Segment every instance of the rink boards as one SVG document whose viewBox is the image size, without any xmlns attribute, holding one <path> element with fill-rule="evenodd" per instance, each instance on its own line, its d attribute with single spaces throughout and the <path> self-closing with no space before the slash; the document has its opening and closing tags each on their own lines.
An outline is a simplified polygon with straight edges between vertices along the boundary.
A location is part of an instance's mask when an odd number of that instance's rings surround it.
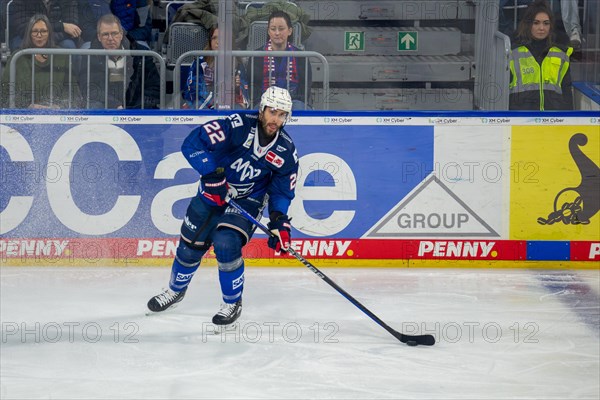
<svg viewBox="0 0 600 400">
<path fill-rule="evenodd" d="M 298 148 L 300 167 L 296 196 L 291 208 L 293 248 L 307 258 L 320 260 L 322 266 L 372 265 L 385 266 L 534 266 L 539 261 L 551 261 L 579 268 L 597 268 L 600 257 L 600 124 L 592 113 L 559 114 L 471 113 L 297 113 L 287 127 Z M 179 152 L 182 141 L 193 127 L 214 118 L 217 114 L 169 113 L 113 113 L 91 114 L 23 113 L 4 111 L 1 117 L 0 261 L 5 265 L 84 265 L 98 263 L 120 265 L 169 265 L 176 249 L 178 233 L 189 199 L 196 192 L 198 176 Z M 267 249 L 265 235 L 257 233 L 244 252 L 249 264 L 270 265 L 299 265 L 296 261 Z M 214 255 L 208 255 L 208 263 L 214 263 Z"/>
</svg>

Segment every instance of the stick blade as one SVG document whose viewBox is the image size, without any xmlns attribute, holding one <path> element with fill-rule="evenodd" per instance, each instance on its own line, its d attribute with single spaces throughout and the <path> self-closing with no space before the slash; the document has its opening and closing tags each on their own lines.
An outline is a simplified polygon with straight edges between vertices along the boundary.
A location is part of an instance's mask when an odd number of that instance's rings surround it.
<svg viewBox="0 0 600 400">
<path fill-rule="evenodd" d="M 410 346 L 424 345 L 425 346 L 431 346 L 435 344 L 435 340 L 434 336 L 428 334 L 424 335 L 408 335 L 400 333 L 401 332 L 394 331 L 393 334 L 398 340 Z"/>
<path fill-rule="evenodd" d="M 401 339 L 403 343 L 409 344 L 414 346 L 417 345 L 431 346 L 435 344 L 435 338 L 431 335 L 417 335 L 413 336 L 409 335 L 403 335 L 405 340 Z M 415 344 L 412 343 L 417 343 Z"/>
</svg>

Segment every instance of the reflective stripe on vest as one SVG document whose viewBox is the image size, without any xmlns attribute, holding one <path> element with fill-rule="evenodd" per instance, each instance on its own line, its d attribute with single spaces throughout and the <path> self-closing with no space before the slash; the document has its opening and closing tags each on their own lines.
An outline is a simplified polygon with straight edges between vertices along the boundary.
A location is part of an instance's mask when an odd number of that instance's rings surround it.
<svg viewBox="0 0 600 400">
<path fill-rule="evenodd" d="M 512 78 L 509 85 L 510 93 L 519 93 L 529 91 L 540 91 L 540 109 L 543 110 L 543 91 L 547 90 L 562 94 L 562 82 L 570 64 L 569 57 L 573 50 L 570 46 L 566 53 L 556 47 L 550 48 L 547 55 L 543 60 L 541 67 L 537 62 L 526 46 L 521 46 L 512 50 L 509 68 L 512 74 Z M 540 89 L 540 83 L 542 83 L 542 87 Z"/>
</svg>

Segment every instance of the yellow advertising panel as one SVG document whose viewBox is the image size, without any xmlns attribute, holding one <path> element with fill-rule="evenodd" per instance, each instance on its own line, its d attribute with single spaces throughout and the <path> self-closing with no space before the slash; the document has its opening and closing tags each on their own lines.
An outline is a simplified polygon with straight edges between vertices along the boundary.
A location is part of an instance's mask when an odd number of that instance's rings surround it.
<svg viewBox="0 0 600 400">
<path fill-rule="evenodd" d="M 600 240 L 600 126 L 513 126 L 512 131 L 511 151 L 510 214 L 510 239 L 519 240 L 569 240 L 596 241 Z"/>
</svg>

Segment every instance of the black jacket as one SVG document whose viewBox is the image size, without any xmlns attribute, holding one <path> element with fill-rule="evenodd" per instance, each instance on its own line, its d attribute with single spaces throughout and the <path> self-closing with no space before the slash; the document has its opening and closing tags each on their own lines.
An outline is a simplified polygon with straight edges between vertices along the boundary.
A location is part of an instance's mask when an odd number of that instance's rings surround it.
<svg viewBox="0 0 600 400">
<path fill-rule="evenodd" d="M 110 5 L 111 1 L 109 0 L 78 0 L 78 20 L 81 25 L 79 25 L 82 30 L 82 42 L 92 42 L 96 37 L 96 29 L 97 23 L 101 16 L 111 13 Z"/>
<path fill-rule="evenodd" d="M 61 41 L 67 39 L 73 39 L 77 45 L 78 43 L 78 38 L 73 38 L 66 33 L 64 31 L 63 23 L 69 23 L 77 25 L 83 30 L 87 27 L 81 25 L 79 21 L 79 3 L 78 5 L 79 0 L 48 0 L 48 16 L 53 27 L 57 44 Z"/>
<path fill-rule="evenodd" d="M 112 109 L 122 106 L 129 109 L 137 109 L 142 108 L 142 102 L 145 109 L 155 109 L 160 107 L 160 77 L 154 61 L 153 57 L 125 57 L 125 84 L 121 81 L 111 82 L 109 76 L 108 91 L 105 86 L 107 65 L 105 56 L 89 56 L 90 68 L 89 91 L 87 78 L 88 62 L 88 57 L 84 56 L 79 79 L 83 100 L 83 107 L 88 108 L 87 104 L 89 92 L 89 108 Z M 130 45 L 127 39 L 123 37 L 122 48 L 134 50 L 146 50 L 146 48 L 139 46 L 134 42 Z M 91 49 L 103 49 L 98 40 L 93 40 Z M 144 93 L 142 99 L 142 76 L 144 80 Z M 142 62 L 145 58 L 145 67 L 142 71 Z"/>
</svg>

